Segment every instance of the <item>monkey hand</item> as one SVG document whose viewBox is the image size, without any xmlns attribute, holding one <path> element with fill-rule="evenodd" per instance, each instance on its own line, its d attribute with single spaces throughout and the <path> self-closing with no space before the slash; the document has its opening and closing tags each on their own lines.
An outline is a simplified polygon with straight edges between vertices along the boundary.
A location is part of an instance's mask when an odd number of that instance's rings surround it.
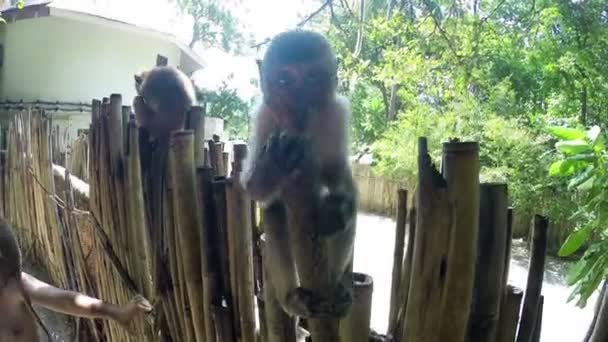
<svg viewBox="0 0 608 342">
<path fill-rule="evenodd" d="M 273 173 L 274 182 L 278 184 L 283 184 L 287 181 L 294 184 L 294 181 L 300 182 L 308 177 L 316 168 L 312 154 L 311 144 L 308 140 L 302 137 L 287 134 L 283 132 L 279 134 L 272 134 L 268 139 L 262 150 L 260 158 L 260 162 L 266 165 L 272 165 L 274 170 L 267 170 Z"/>
<path fill-rule="evenodd" d="M 117 318 L 118 323 L 126 330 L 131 334 L 135 334 L 135 327 L 133 324 L 133 320 L 138 317 L 142 317 L 152 312 L 153 308 L 150 302 L 140 295 L 137 295 L 126 305 L 120 309 L 119 314 Z"/>
<path fill-rule="evenodd" d="M 356 212 L 356 205 L 352 195 L 344 192 L 325 195 L 321 198 L 318 231 L 319 235 L 324 236 L 329 236 L 344 230 L 350 225 L 350 221 L 354 219 Z"/>
<path fill-rule="evenodd" d="M 285 310 L 288 314 L 305 318 L 343 318 L 348 312 L 352 303 L 352 294 L 340 283 L 337 287 L 333 295 L 328 298 L 321 296 L 310 290 L 299 287 L 292 290 L 288 293 Z"/>
</svg>

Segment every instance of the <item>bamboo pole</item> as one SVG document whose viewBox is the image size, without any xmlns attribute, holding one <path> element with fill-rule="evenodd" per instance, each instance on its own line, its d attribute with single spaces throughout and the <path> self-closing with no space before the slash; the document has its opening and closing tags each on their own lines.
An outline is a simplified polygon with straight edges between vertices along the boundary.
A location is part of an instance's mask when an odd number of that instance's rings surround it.
<svg viewBox="0 0 608 342">
<path fill-rule="evenodd" d="M 340 341 L 345 342 L 368 342 L 370 334 L 370 326 L 373 286 L 373 280 L 371 276 L 360 273 L 353 273 L 354 282 L 353 303 L 351 309 L 345 318 L 340 321 Z"/>
<path fill-rule="evenodd" d="M 169 154 L 171 172 L 173 176 L 172 182 L 176 224 L 176 229 L 180 238 L 181 253 L 184 259 L 184 266 L 186 285 L 192 318 L 197 341 L 205 341 L 205 325 L 203 304 L 204 300 L 201 292 L 203 288 L 199 233 L 201 224 L 197 193 L 191 190 L 196 189 L 196 180 L 194 160 L 194 135 L 192 130 L 172 132 Z"/>
<path fill-rule="evenodd" d="M 228 210 L 230 214 L 227 218 L 228 227 L 232 233 L 231 235 L 234 242 L 230 247 L 234 247 L 232 255 L 234 259 L 234 267 L 235 273 L 231 273 L 235 281 L 239 315 L 241 327 L 240 332 L 240 340 L 243 342 L 255 342 L 256 329 L 255 318 L 254 290 L 252 225 L 250 218 L 251 208 L 250 210 L 251 201 L 248 197 L 238 181 L 241 167 L 242 159 L 235 159 L 235 165 L 237 165 L 237 170 L 233 173 L 233 177 L 228 184 L 226 195 Z M 235 154 L 239 153 L 239 158 L 244 157 L 246 152 L 242 153 L 242 147 L 234 148 Z"/>
<path fill-rule="evenodd" d="M 515 341 L 519 319 L 521 304 L 523 296 L 523 291 L 515 287 L 508 285 L 505 292 L 503 301 L 501 306 L 501 310 L 499 324 L 496 336 L 496 342 L 511 342 Z"/>
<path fill-rule="evenodd" d="M 448 192 L 454 207 L 454 224 L 450 234 L 450 242 L 446 268 L 446 294 L 443 298 L 443 310 L 439 340 L 443 342 L 464 342 L 470 314 L 475 274 L 476 251 L 479 225 L 479 146 L 477 142 L 450 142 L 443 145 L 443 169 L 448 188 Z"/>
<path fill-rule="evenodd" d="M 509 206 L 507 213 L 507 231 L 505 243 L 505 256 L 503 268 L 503 279 L 502 284 L 504 290 L 508 284 L 509 274 L 510 270 L 511 250 L 512 245 L 513 215 L 513 208 Z"/>
<path fill-rule="evenodd" d="M 134 120 L 129 120 L 128 127 L 127 141 L 128 145 L 127 168 L 128 183 L 127 197 L 129 227 L 133 230 L 133 239 L 138 242 L 133 244 L 135 258 L 131 258 L 136 262 L 136 269 L 135 273 L 138 274 L 137 285 L 142 292 L 145 298 L 152 299 L 154 295 L 152 273 L 152 255 L 151 257 L 152 243 L 147 228 L 148 225 L 146 220 L 144 199 L 141 175 L 141 171 L 139 147 L 139 130 Z"/>
<path fill-rule="evenodd" d="M 227 185 L 225 178 L 219 176 L 212 184 L 215 225 L 214 240 L 219 261 L 220 287 L 221 293 L 231 313 L 231 325 L 233 329 L 233 334 L 238 336 L 238 332 L 240 319 L 235 303 L 235 298 L 236 292 L 233 291 L 233 283 L 230 265 L 228 237 L 227 214 L 226 189 Z"/>
<path fill-rule="evenodd" d="M 470 321 L 469 342 L 494 342 L 500 311 L 500 305 L 504 291 L 503 283 L 508 230 L 508 205 L 507 184 L 501 184 L 483 183 L 480 188 L 479 232 L 477 264 L 475 278 L 475 287 Z"/>
<path fill-rule="evenodd" d="M 548 219 L 539 215 L 535 215 L 534 220 L 532 246 L 527 284 L 523 302 L 522 314 L 517 337 L 517 342 L 531 342 L 535 322 L 536 322 L 541 291 L 544 274 L 544 269 L 547 244 Z"/>
<path fill-rule="evenodd" d="M 416 231 L 412 257 L 411 278 L 404 323 L 403 333 L 401 341 L 417 341 L 434 342 L 439 341 L 438 334 L 442 310 L 442 305 L 445 288 L 445 259 L 447 255 L 449 241 L 448 238 L 453 221 L 453 208 L 448 195 L 446 182 L 438 171 L 433 166 L 428 152 L 426 138 L 420 138 L 418 144 L 418 180 L 416 200 L 417 215 L 416 220 Z"/>
<path fill-rule="evenodd" d="M 399 307 L 401 302 L 399 296 L 399 291 L 400 283 L 402 279 L 401 274 L 403 263 L 405 237 L 407 213 L 407 191 L 403 189 L 399 189 L 397 192 L 398 202 L 396 214 L 396 227 L 394 251 L 391 290 L 388 326 L 388 332 L 393 333 L 397 323 L 397 316 Z"/>
<path fill-rule="evenodd" d="M 217 253 L 212 244 L 213 238 L 211 231 L 215 228 L 213 225 L 213 196 L 211 183 L 212 173 L 212 169 L 201 166 L 197 168 L 197 176 L 199 187 L 199 200 L 201 205 L 202 219 L 201 230 L 200 234 L 201 238 L 201 244 L 202 270 L 204 286 L 204 307 L 205 319 L 207 330 L 207 340 L 213 341 L 220 332 L 216 331 L 218 322 L 213 323 L 214 317 L 214 303 L 220 303 L 219 284 L 217 267 L 219 260 Z M 226 326 L 230 326 L 230 322 L 227 323 L 219 322 L 222 329 L 226 329 Z M 216 319 L 224 319 L 225 315 L 221 315 Z"/>
<path fill-rule="evenodd" d="M 409 212 L 409 223 L 407 226 L 407 236 L 408 240 L 406 248 L 407 248 L 401 272 L 401 278 L 399 292 L 399 300 L 400 304 L 397 316 L 397 324 L 394 331 L 388 331 L 389 335 L 396 337 L 401 337 L 403 333 L 403 330 L 410 286 L 411 278 L 411 273 L 416 230 L 416 208 L 412 207 Z"/>
</svg>

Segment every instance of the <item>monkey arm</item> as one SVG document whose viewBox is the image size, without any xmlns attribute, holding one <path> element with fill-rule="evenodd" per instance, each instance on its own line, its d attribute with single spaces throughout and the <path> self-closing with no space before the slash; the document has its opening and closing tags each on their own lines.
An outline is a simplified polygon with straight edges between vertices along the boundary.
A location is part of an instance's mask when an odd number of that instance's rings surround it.
<svg viewBox="0 0 608 342">
<path fill-rule="evenodd" d="M 142 297 L 138 296 L 131 300 L 127 305 L 121 306 L 114 305 L 78 292 L 70 291 L 58 288 L 41 281 L 34 277 L 22 271 L 21 279 L 25 292 L 29 294 L 32 304 L 40 305 L 53 311 L 75 316 L 90 318 L 112 319 L 126 326 L 134 318 L 139 314 L 150 312 L 152 308 L 149 302 Z"/>
</svg>

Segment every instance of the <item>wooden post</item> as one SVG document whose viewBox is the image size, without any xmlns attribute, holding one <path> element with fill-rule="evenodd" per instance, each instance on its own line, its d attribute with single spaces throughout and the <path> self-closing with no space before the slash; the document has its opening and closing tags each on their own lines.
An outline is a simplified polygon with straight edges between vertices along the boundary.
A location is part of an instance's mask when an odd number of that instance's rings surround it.
<svg viewBox="0 0 608 342">
<path fill-rule="evenodd" d="M 203 288 L 200 242 L 199 233 L 202 219 L 200 215 L 197 192 L 192 190 L 196 188 L 196 178 L 194 160 L 194 132 L 190 130 L 174 131 L 171 135 L 169 155 L 172 176 L 173 198 L 176 227 L 180 239 L 179 243 L 184 262 L 185 282 L 190 306 L 191 314 L 197 341 L 205 341 L 206 337 L 205 328 L 204 305 L 204 299 L 201 292 Z"/>
<path fill-rule="evenodd" d="M 373 288 L 373 280 L 371 276 L 360 273 L 353 273 L 354 283 L 353 303 L 351 309 L 345 318 L 340 321 L 340 342 L 369 342 L 371 312 Z"/>
<path fill-rule="evenodd" d="M 498 331 L 496 335 L 496 342 L 511 342 L 515 341 L 519 319 L 522 298 L 523 296 L 523 291 L 515 287 L 508 285 L 505 292 L 501 307 L 501 310 Z"/>
<path fill-rule="evenodd" d="M 508 197 L 506 184 L 491 184 L 485 183 L 481 185 L 480 194 L 479 230 L 477 265 L 475 277 L 475 285 L 469 335 L 469 342 L 494 342 L 500 311 L 500 305 L 504 291 L 503 282 L 508 229 Z"/>
<path fill-rule="evenodd" d="M 544 275 L 544 271 L 547 243 L 548 219 L 536 214 L 534 218 L 532 247 L 530 260 L 530 264 L 520 323 L 517 338 L 517 342 L 531 342 L 535 324 L 537 319 L 537 314 Z"/>
<path fill-rule="evenodd" d="M 400 300 L 399 291 L 401 279 L 401 273 L 403 261 L 405 237 L 407 212 L 407 191 L 403 189 L 398 189 L 397 194 L 398 202 L 396 216 L 396 226 L 393 263 L 390 304 L 388 326 L 388 331 L 392 334 L 397 324 L 397 316 L 399 308 L 401 304 Z"/>
<path fill-rule="evenodd" d="M 426 138 L 420 138 L 418 145 L 418 180 L 416 200 L 417 204 L 416 231 L 412 262 L 411 279 L 407 303 L 403 333 L 401 341 L 416 341 L 435 342 L 440 341 L 438 334 L 441 322 L 442 306 L 445 287 L 445 261 L 448 249 L 450 230 L 453 225 L 454 211 L 447 192 L 447 183 L 433 165 L 428 152 Z"/>
<path fill-rule="evenodd" d="M 443 145 L 443 166 L 444 176 L 447 182 L 450 199 L 454 206 L 454 213 L 455 221 L 450 236 L 449 250 L 446 267 L 446 295 L 444 299 L 441 331 L 439 340 L 443 342 L 464 342 L 471 308 L 475 272 L 476 254 L 479 223 L 479 146 L 477 142 L 450 142 Z"/>
</svg>

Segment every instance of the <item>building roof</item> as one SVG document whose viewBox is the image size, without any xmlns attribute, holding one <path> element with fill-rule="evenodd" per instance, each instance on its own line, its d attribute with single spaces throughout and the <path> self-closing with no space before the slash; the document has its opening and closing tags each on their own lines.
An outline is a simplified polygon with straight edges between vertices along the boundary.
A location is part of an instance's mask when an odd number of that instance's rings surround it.
<svg viewBox="0 0 608 342">
<path fill-rule="evenodd" d="M 0 0 L 0 12 L 3 18 L 8 22 L 24 19 L 50 16 L 59 17 L 96 24 L 103 25 L 117 29 L 127 31 L 133 33 L 146 35 L 154 38 L 168 41 L 177 46 L 183 53 L 183 58 L 179 63 L 185 73 L 191 73 L 204 67 L 204 63 L 200 57 L 188 46 L 180 41 L 176 36 L 170 33 L 157 30 L 152 28 L 140 26 L 135 24 L 96 14 L 91 11 L 87 11 L 72 9 L 65 2 L 48 0 L 26 0 L 24 9 L 18 10 L 15 5 L 16 1 L 6 0 Z"/>
</svg>

